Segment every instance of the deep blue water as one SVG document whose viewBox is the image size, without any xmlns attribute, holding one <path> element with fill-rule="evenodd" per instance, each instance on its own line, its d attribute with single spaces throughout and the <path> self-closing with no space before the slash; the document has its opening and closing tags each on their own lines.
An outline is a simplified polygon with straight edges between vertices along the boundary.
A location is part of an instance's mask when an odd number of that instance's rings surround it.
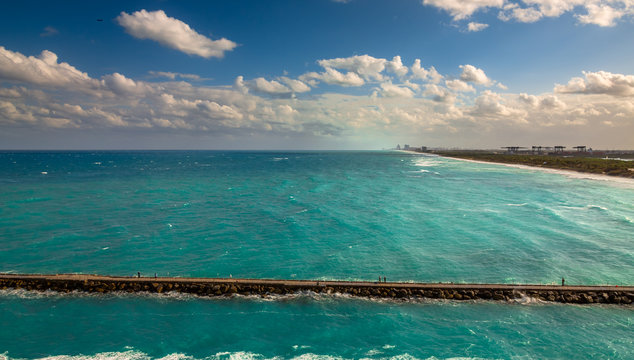
<svg viewBox="0 0 634 360">
<path fill-rule="evenodd" d="M 563 276 L 571 284 L 633 284 L 634 274 L 634 182 L 588 179 L 538 171 L 395 152 L 169 152 L 0 152 L 0 272 L 85 273 L 132 275 L 138 271 L 150 275 L 271 278 L 373 280 L 381 274 L 394 281 L 422 281 L 558 283 Z M 632 307 L 592 307 L 528 303 L 519 304 L 434 302 L 400 303 L 305 295 L 271 301 L 253 298 L 207 299 L 175 296 L 84 296 L 0 291 L 0 355 L 9 359 L 60 356 L 76 359 L 221 358 L 455 358 L 633 358 Z"/>
</svg>

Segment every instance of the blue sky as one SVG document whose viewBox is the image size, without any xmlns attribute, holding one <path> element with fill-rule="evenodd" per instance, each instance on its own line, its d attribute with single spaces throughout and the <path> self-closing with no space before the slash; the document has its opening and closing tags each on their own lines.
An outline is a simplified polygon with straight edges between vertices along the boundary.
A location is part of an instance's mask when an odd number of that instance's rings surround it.
<svg viewBox="0 0 634 360">
<path fill-rule="evenodd" d="M 394 1 L 360 0 L 341 1 L 315 0 L 311 1 L 103 1 L 25 2 L 6 4 L 0 16 L 0 148 L 107 149 L 111 148 L 184 149 L 194 148 L 297 149 L 375 149 L 403 144 L 435 146 L 492 148 L 508 145 L 586 145 L 597 148 L 634 148 L 634 0 L 402 0 Z"/>
</svg>

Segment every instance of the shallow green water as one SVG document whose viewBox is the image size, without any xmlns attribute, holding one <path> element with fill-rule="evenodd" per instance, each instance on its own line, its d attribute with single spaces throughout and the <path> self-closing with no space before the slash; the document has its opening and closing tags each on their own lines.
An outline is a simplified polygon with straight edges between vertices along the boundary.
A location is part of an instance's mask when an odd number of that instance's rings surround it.
<svg viewBox="0 0 634 360">
<path fill-rule="evenodd" d="M 585 179 L 528 170 L 401 153 L 371 152 L 97 152 L 0 153 L 0 272 L 72 272 L 129 275 L 139 272 L 150 275 L 373 280 L 380 275 L 395 281 L 510 282 L 558 283 L 563 276 L 570 284 L 632 284 L 634 277 L 634 187 L 631 183 Z M 299 357 L 390 358 L 394 356 L 496 358 L 632 358 L 632 308 L 478 303 L 387 303 L 306 296 L 265 301 L 254 299 L 208 300 L 194 298 L 41 296 L 5 291 L 0 293 L 0 350 L 9 358 L 36 358 L 53 355 L 107 358 L 213 357 L 244 358 Z"/>
</svg>

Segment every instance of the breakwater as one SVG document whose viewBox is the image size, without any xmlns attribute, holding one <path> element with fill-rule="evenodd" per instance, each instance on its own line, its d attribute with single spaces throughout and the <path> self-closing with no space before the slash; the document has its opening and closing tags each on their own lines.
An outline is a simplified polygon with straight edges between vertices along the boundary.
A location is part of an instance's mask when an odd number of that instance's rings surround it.
<svg viewBox="0 0 634 360">
<path fill-rule="evenodd" d="M 583 304 L 614 304 L 631 305 L 634 301 L 634 286 L 572 286 L 509 284 L 470 284 L 339 281 L 208 278 L 144 277 L 126 277 L 74 274 L 0 274 L 0 289 L 14 288 L 35 291 L 82 292 L 99 293 L 122 292 L 144 292 L 155 293 L 178 292 L 204 296 L 230 296 L 236 294 L 265 296 L 291 294 L 306 291 L 329 294 L 337 293 L 370 298 L 407 299 L 427 298 L 434 299 L 469 300 L 482 299 L 486 300 L 509 301 L 524 297 L 530 297 L 544 301 Z"/>
</svg>

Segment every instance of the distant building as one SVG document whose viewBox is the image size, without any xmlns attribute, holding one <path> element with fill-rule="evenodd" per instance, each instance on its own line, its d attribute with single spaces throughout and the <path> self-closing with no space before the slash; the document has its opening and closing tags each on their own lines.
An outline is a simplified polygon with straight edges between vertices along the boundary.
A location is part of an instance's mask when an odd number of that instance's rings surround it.
<svg viewBox="0 0 634 360">
<path fill-rule="evenodd" d="M 427 147 L 425 146 L 421 146 L 420 150 L 421 148 L 421 151 L 427 151 Z"/>
<path fill-rule="evenodd" d="M 401 150 L 400 144 L 397 144 L 396 150 Z"/>
<path fill-rule="evenodd" d="M 410 146 L 407 144 L 406 143 L 403 147 L 403 150 L 410 150 Z"/>
<path fill-rule="evenodd" d="M 502 147 L 502 149 L 507 149 L 507 153 L 509 154 L 513 154 L 517 153 L 519 149 L 523 149 L 525 147 L 513 146 L 505 146 L 507 147 Z"/>
</svg>

